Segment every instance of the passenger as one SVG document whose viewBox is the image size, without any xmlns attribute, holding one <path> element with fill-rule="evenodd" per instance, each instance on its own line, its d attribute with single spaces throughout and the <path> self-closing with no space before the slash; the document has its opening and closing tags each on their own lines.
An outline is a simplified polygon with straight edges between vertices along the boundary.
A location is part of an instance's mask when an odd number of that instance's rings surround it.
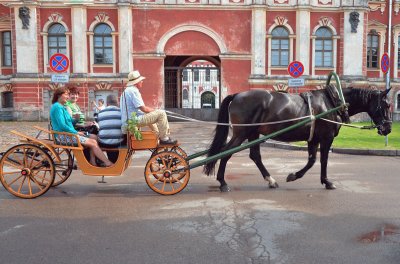
<svg viewBox="0 0 400 264">
<path fill-rule="evenodd" d="M 99 99 L 97 105 L 95 101 L 92 101 L 92 103 L 94 114 L 95 119 L 97 118 L 99 111 L 103 110 L 105 108 L 104 101 L 103 99 Z"/>
<path fill-rule="evenodd" d="M 72 117 L 73 118 L 74 128 L 78 131 L 85 131 L 91 134 L 98 134 L 98 127 L 97 123 L 92 121 L 90 122 L 86 122 L 86 119 L 80 108 L 77 103 L 77 101 L 79 98 L 79 91 L 77 87 L 73 86 L 68 88 L 70 93 L 70 96 L 68 101 L 66 102 L 65 107 Z"/>
<path fill-rule="evenodd" d="M 79 141 L 84 147 L 88 147 L 90 150 L 90 162 L 93 166 L 97 166 L 95 158 L 97 157 L 99 159 L 108 167 L 113 165 L 113 163 L 109 161 L 105 155 L 99 147 L 97 141 L 97 136 L 90 134 L 90 139 L 88 136 L 84 136 L 84 132 L 79 132 L 74 129 L 71 115 L 68 112 L 65 108 L 65 104 L 69 98 L 69 91 L 66 87 L 62 87 L 57 89 L 54 93 L 52 100 L 52 106 L 50 112 L 50 118 L 53 130 L 60 132 L 66 132 L 74 134 L 78 134 Z M 69 138 L 64 138 L 64 135 L 56 135 L 55 141 L 59 141 L 70 140 L 72 144 L 77 144 L 75 137 Z"/>
<path fill-rule="evenodd" d="M 151 108 L 145 105 L 140 92 L 139 89 L 142 89 L 144 77 L 140 75 L 139 71 L 133 71 L 129 73 L 127 86 L 122 94 L 120 99 L 121 109 L 121 118 L 123 126 L 122 129 L 125 134 L 127 131 L 127 119 L 131 117 L 131 112 L 136 112 L 138 120 L 138 126 L 144 126 L 151 125 L 152 129 L 159 134 L 160 142 L 161 145 L 165 145 L 176 144 L 178 140 L 174 140 L 169 137 L 169 125 L 165 111 Z"/>
<path fill-rule="evenodd" d="M 116 148 L 122 145 L 126 145 L 126 136 L 123 135 L 121 128 L 122 125 L 121 120 L 121 112 L 118 106 L 118 98 L 114 95 L 108 95 L 106 100 L 107 104 L 107 107 L 99 112 L 97 117 L 99 126 L 98 142 L 100 147 L 111 148 Z M 107 151 L 107 155 L 111 162 L 116 162 L 118 158 L 118 151 Z"/>
</svg>

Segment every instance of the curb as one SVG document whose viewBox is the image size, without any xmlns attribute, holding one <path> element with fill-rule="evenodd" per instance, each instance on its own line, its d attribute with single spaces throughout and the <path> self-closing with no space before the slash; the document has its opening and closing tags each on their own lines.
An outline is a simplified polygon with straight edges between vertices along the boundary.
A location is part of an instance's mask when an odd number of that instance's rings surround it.
<svg viewBox="0 0 400 264">
<path fill-rule="evenodd" d="M 400 150 L 395 150 L 373 149 L 359 149 L 339 148 L 331 148 L 331 152 L 336 153 L 342 154 L 357 155 L 363 155 L 384 156 L 400 156 Z M 268 141 L 261 144 L 263 146 L 276 148 L 281 149 L 290 150 L 307 151 L 308 147 L 297 146 L 286 143 L 274 141 L 268 142 Z"/>
</svg>

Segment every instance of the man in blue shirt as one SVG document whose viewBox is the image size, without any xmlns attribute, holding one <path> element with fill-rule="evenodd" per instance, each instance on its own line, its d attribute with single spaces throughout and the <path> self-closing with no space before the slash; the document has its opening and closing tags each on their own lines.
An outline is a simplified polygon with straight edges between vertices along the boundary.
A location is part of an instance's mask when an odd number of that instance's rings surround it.
<svg viewBox="0 0 400 264">
<path fill-rule="evenodd" d="M 152 130 L 156 131 L 159 135 L 161 145 L 165 145 L 176 144 L 178 140 L 174 140 L 169 137 L 169 125 L 165 111 L 149 107 L 144 104 L 141 94 L 139 90 L 142 88 L 143 84 L 144 77 L 140 75 L 139 71 L 133 71 L 129 73 L 127 86 L 125 90 L 122 94 L 120 99 L 122 128 L 126 134 L 127 119 L 131 117 L 131 112 L 136 112 L 138 120 L 138 126 L 143 126 L 152 125 Z"/>
</svg>

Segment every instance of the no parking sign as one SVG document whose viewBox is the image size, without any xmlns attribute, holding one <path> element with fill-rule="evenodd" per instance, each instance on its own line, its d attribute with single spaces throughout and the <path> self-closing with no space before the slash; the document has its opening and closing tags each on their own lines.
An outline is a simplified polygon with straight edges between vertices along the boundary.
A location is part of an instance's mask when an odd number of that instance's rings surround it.
<svg viewBox="0 0 400 264">
<path fill-rule="evenodd" d="M 385 74 L 387 73 L 390 67 L 389 64 L 389 57 L 387 53 L 384 53 L 381 58 L 381 71 Z"/>
<path fill-rule="evenodd" d="M 68 58 L 66 55 L 59 53 L 55 53 L 57 54 L 52 55 L 49 61 L 50 66 L 49 64 L 51 70 L 55 72 L 60 73 L 67 71 L 70 63 Z"/>
</svg>

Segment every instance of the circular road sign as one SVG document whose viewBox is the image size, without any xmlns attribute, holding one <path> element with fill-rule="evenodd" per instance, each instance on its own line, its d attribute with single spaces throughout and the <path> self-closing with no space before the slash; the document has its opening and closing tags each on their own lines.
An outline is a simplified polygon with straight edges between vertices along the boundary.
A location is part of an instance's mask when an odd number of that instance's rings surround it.
<svg viewBox="0 0 400 264">
<path fill-rule="evenodd" d="M 388 71 L 390 66 L 389 65 L 389 57 L 387 53 L 384 53 L 381 58 L 381 70 L 385 75 Z"/>
<path fill-rule="evenodd" d="M 292 61 L 288 66 L 288 72 L 293 78 L 297 78 L 299 77 L 303 74 L 304 70 L 304 65 L 299 61 Z"/>
<path fill-rule="evenodd" d="M 68 57 L 63 54 L 59 53 L 55 53 L 57 54 L 52 55 L 49 61 L 50 66 L 51 70 L 55 72 L 60 73 L 67 71 L 70 63 Z"/>
</svg>

